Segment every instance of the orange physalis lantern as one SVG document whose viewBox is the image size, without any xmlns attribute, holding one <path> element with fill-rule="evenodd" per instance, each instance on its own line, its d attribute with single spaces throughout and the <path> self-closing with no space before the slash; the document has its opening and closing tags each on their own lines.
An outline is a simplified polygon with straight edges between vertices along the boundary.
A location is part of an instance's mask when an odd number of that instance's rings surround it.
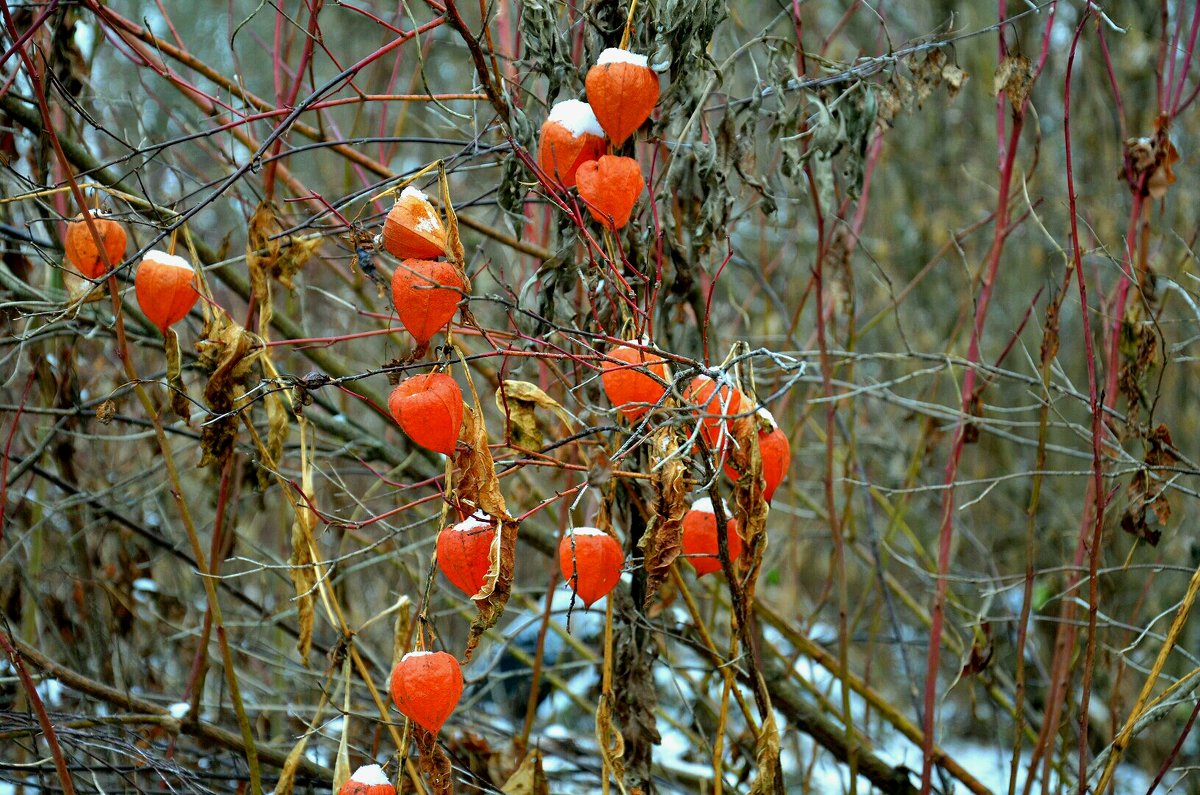
<svg viewBox="0 0 1200 795">
<path fill-rule="evenodd" d="M 376 764 L 360 766 L 338 790 L 338 795 L 395 795 L 395 789 L 380 766 Z"/>
<path fill-rule="evenodd" d="M 156 250 L 149 250 L 139 265 L 135 278 L 135 292 L 140 309 L 164 334 L 169 327 L 186 317 L 199 298 L 194 279 L 195 275 L 192 267 L 184 258 Z"/>
<path fill-rule="evenodd" d="M 546 121 L 541 128 L 538 147 L 538 164 L 549 177 L 557 177 L 565 187 L 573 187 L 576 183 L 576 169 L 584 162 L 597 159 L 604 154 L 606 146 L 604 133 L 588 103 L 575 100 L 567 100 L 554 105 Z"/>
<path fill-rule="evenodd" d="M 452 377 L 442 372 L 411 377 L 395 387 L 389 397 L 389 409 L 396 422 L 414 443 L 433 451 L 449 455 L 454 454 L 463 419 L 463 402 L 460 388 Z"/>
<path fill-rule="evenodd" d="M 415 259 L 403 260 L 393 274 L 392 287 L 393 300 L 400 321 L 420 345 L 426 345 L 435 334 L 449 323 L 456 313 L 465 288 L 465 283 L 455 267 L 448 262 Z"/>
<path fill-rule="evenodd" d="M 491 565 L 491 550 L 497 535 L 497 523 L 480 510 L 464 521 L 442 530 L 437 539 L 436 550 L 437 565 L 449 581 L 468 596 L 474 596 L 483 588 Z"/>
<path fill-rule="evenodd" d="M 756 413 L 758 420 L 758 439 L 764 484 L 763 494 L 768 503 L 785 476 L 790 463 L 790 443 L 787 436 L 777 424 L 770 412 L 763 408 L 759 408 Z M 741 473 L 727 463 L 724 470 L 735 482 Z"/>
<path fill-rule="evenodd" d="M 695 570 L 699 577 L 722 570 L 722 565 L 719 555 L 719 546 L 717 521 L 711 499 L 706 497 L 695 501 L 683 518 L 682 550 L 686 560 Z M 727 549 L 731 561 L 736 560 L 742 553 L 743 543 L 737 530 L 737 522 L 732 518 L 728 508 L 723 502 L 724 514 L 727 518 L 726 530 L 727 534 Z"/>
<path fill-rule="evenodd" d="M 588 99 L 599 122 L 615 146 L 619 146 L 646 121 L 659 99 L 659 77 L 647 64 L 647 57 L 617 48 L 607 48 L 601 54 L 596 65 L 589 69 L 585 80 Z"/>
<path fill-rule="evenodd" d="M 382 235 L 384 249 L 397 259 L 425 259 L 443 256 L 445 252 L 446 236 L 442 221 L 424 193 L 410 186 L 404 189 L 385 219 Z"/>
<path fill-rule="evenodd" d="M 732 423 L 738 421 L 735 417 L 745 411 L 745 396 L 740 391 L 724 380 L 719 385 L 706 375 L 699 375 L 693 379 L 684 392 L 684 396 L 687 401 L 701 406 L 697 418 L 701 428 L 701 433 L 709 447 L 715 450 L 722 450 L 728 445 L 732 432 Z"/>
<path fill-rule="evenodd" d="M 579 195 L 587 202 L 590 213 L 598 222 L 617 230 L 623 228 L 629 221 L 634 205 L 645 187 L 645 182 L 639 165 L 636 160 L 626 157 L 605 155 L 596 160 L 582 163 L 578 168 L 575 175 Z"/>
<path fill-rule="evenodd" d="M 405 655 L 392 671 L 390 689 L 393 701 L 399 711 L 419 726 L 431 732 L 437 733 L 455 709 L 463 692 L 464 684 L 460 666 L 456 658 L 445 652 L 414 651 Z"/>
<path fill-rule="evenodd" d="M 565 580 L 587 607 L 606 596 L 619 581 L 624 563 L 624 554 L 617 540 L 600 529 L 592 527 L 577 527 L 567 531 L 559 545 L 560 570 Z"/>
<path fill-rule="evenodd" d="M 90 279 L 99 279 L 107 273 L 108 268 L 82 212 L 67 224 L 64 246 L 66 258 L 82 275 Z M 121 224 L 105 217 L 100 212 L 91 212 L 92 222 L 110 266 L 114 268 L 121 264 L 126 247 L 127 239 L 125 230 Z"/>
<path fill-rule="evenodd" d="M 621 345 L 609 351 L 607 356 L 611 361 L 602 362 L 601 382 L 607 396 L 614 407 L 631 420 L 636 420 L 660 400 L 666 389 L 664 385 L 642 370 L 647 370 L 659 379 L 666 380 L 666 360 L 646 351 L 635 341 L 628 345 Z"/>
</svg>

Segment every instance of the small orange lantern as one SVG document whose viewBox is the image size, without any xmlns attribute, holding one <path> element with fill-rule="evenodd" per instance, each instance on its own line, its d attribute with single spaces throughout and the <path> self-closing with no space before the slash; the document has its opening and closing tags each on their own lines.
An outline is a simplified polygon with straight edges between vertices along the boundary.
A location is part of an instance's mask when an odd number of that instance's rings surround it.
<svg viewBox="0 0 1200 795">
<path fill-rule="evenodd" d="M 601 382 L 606 394 L 613 406 L 632 421 L 638 419 L 660 400 L 667 388 L 659 381 L 642 371 L 643 367 L 662 381 L 667 378 L 665 360 L 645 351 L 640 344 L 632 341 L 630 345 L 621 345 L 609 351 L 607 355 L 609 360 L 602 362 Z"/>
<path fill-rule="evenodd" d="M 624 563 L 624 554 L 617 540 L 600 529 L 592 527 L 578 527 L 567 531 L 559 545 L 560 569 L 563 577 L 588 608 L 611 591 L 619 581 Z"/>
<path fill-rule="evenodd" d="M 395 789 L 380 766 L 376 764 L 360 766 L 338 790 L 338 795 L 395 795 Z"/>
<path fill-rule="evenodd" d="M 443 256 L 445 252 L 446 233 L 440 218 L 424 193 L 410 186 L 404 189 L 385 219 L 382 235 L 383 248 L 397 259 L 425 259 Z"/>
<path fill-rule="evenodd" d="M 595 220 L 614 229 L 621 229 L 628 223 L 634 206 L 645 187 L 645 182 L 639 165 L 636 160 L 626 157 L 605 155 L 596 160 L 582 163 L 578 168 L 575 175 L 579 195 L 587 202 L 589 211 Z"/>
<path fill-rule="evenodd" d="M 82 212 L 67 224 L 64 246 L 66 258 L 82 275 L 90 279 L 98 279 L 107 274 L 108 268 Z M 126 232 L 120 223 L 105 217 L 101 212 L 91 212 L 92 222 L 110 266 L 115 269 L 122 262 L 127 242 Z"/>
<path fill-rule="evenodd" d="M 756 413 L 758 422 L 758 439 L 764 484 L 763 494 L 768 503 L 785 477 L 790 463 L 790 443 L 787 436 L 778 425 L 769 411 L 764 408 L 759 408 Z M 735 482 L 741 474 L 727 462 L 724 470 Z"/>
<path fill-rule="evenodd" d="M 437 539 L 436 550 L 437 565 L 449 581 L 468 596 L 474 596 L 483 588 L 491 565 L 491 549 L 497 537 L 497 523 L 480 510 L 464 521 L 442 530 Z"/>
<path fill-rule="evenodd" d="M 540 132 L 538 151 L 539 166 L 549 177 L 557 177 L 565 187 L 573 187 L 576 183 L 576 169 L 584 162 L 597 159 L 604 154 L 606 146 L 604 133 L 588 103 L 575 100 L 567 100 L 554 105 Z"/>
<path fill-rule="evenodd" d="M 186 317 L 199 298 L 195 282 L 195 274 L 193 268 L 184 258 L 157 250 L 149 250 L 139 265 L 135 278 L 135 291 L 140 309 L 164 334 L 169 327 Z"/>
<path fill-rule="evenodd" d="M 724 380 L 719 385 L 707 375 L 698 375 L 693 379 L 684 392 L 684 399 L 701 407 L 696 418 L 701 426 L 701 434 L 710 448 L 719 452 L 728 445 L 732 432 L 731 423 L 740 420 L 734 418 L 745 411 L 745 396 L 741 391 Z"/>
<path fill-rule="evenodd" d="M 420 345 L 426 345 L 432 337 L 452 320 L 462 299 L 465 285 L 456 268 L 448 262 L 415 259 L 403 260 L 393 274 L 392 287 L 393 300 L 400 321 Z"/>
<path fill-rule="evenodd" d="M 619 146 L 646 121 L 659 99 L 659 77 L 647 64 L 647 57 L 617 48 L 607 48 L 601 54 L 596 65 L 589 69 L 585 82 L 589 101 L 599 122 L 615 146 Z"/>
<path fill-rule="evenodd" d="M 397 423 L 413 442 L 427 449 L 448 455 L 454 454 L 463 419 L 463 403 L 461 389 L 452 377 L 444 373 L 431 373 L 410 378 L 395 387 L 389 397 L 389 409 Z"/>
<path fill-rule="evenodd" d="M 717 533 L 717 521 L 711 499 L 706 497 L 695 501 L 683 519 L 682 549 L 686 560 L 695 570 L 699 577 L 722 570 Z M 727 548 L 731 562 L 735 560 L 742 554 L 743 542 L 738 533 L 736 520 L 731 517 L 728 507 L 723 503 L 724 514 L 727 518 L 726 530 L 727 536 Z"/>
<path fill-rule="evenodd" d="M 456 658 L 445 652 L 416 651 L 406 654 L 394 668 L 391 675 L 390 692 L 394 703 L 399 711 L 419 726 L 431 732 L 437 733 L 455 709 L 463 692 L 464 682 L 460 666 Z"/>
</svg>

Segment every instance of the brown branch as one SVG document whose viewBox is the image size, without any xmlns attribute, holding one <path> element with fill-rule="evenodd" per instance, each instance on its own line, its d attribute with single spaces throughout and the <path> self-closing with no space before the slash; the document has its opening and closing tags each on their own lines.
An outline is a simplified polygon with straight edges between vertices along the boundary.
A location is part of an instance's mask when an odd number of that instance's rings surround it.
<svg viewBox="0 0 1200 795">
<path fill-rule="evenodd" d="M 178 720 L 162 707 L 99 682 L 56 662 L 25 642 L 13 637 L 11 641 L 19 658 L 24 660 L 74 690 L 125 710 L 154 716 L 171 731 L 207 740 L 229 750 L 244 754 L 247 750 L 239 734 L 201 720 L 191 719 Z M 304 757 L 300 761 L 300 767 L 310 779 L 326 782 L 332 781 L 333 771 Z M 288 752 L 257 745 L 258 759 L 282 770 L 287 761 Z"/>
<path fill-rule="evenodd" d="M 470 52 L 477 73 L 490 102 L 503 123 L 507 125 L 510 118 L 510 109 L 499 88 L 496 84 L 488 67 L 483 53 L 478 41 L 470 31 L 458 10 L 454 0 L 446 0 L 446 13 L 448 21 L 459 33 Z"/>
</svg>

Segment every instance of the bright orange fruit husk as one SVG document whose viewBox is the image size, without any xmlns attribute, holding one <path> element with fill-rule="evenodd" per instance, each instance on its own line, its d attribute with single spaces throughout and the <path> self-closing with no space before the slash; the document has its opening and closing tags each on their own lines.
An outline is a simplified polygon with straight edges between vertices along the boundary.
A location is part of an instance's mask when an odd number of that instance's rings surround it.
<svg viewBox="0 0 1200 795">
<path fill-rule="evenodd" d="M 609 351 L 607 356 L 611 361 L 602 362 L 601 382 L 606 394 L 613 406 L 631 421 L 639 419 L 650 407 L 658 402 L 666 390 L 664 385 L 638 368 L 644 368 L 661 379 L 666 379 L 666 365 L 665 360 L 637 347 L 622 345 Z"/>
<path fill-rule="evenodd" d="M 452 377 L 443 372 L 411 377 L 395 387 L 389 397 L 389 408 L 392 416 L 413 442 L 427 449 L 447 455 L 454 454 L 462 424 L 464 409 L 461 390 Z"/>
<path fill-rule="evenodd" d="M 384 249 L 398 259 L 426 259 L 445 256 L 446 233 L 440 217 L 423 193 L 412 188 L 405 188 L 385 219 L 382 236 Z"/>
<path fill-rule="evenodd" d="M 437 539 L 437 565 L 449 581 L 468 596 L 475 596 L 483 587 L 491 565 L 491 549 L 496 536 L 496 523 L 489 518 L 477 513 L 462 522 L 442 530 Z"/>
<path fill-rule="evenodd" d="M 394 703 L 399 711 L 418 725 L 434 733 L 438 732 L 455 709 L 462 695 L 464 684 L 461 668 L 456 658 L 445 652 L 409 652 L 394 667 L 391 677 L 390 692 Z"/>
<path fill-rule="evenodd" d="M 719 544 L 717 534 L 717 519 L 711 508 L 699 508 L 700 500 L 685 514 L 683 522 L 682 549 L 686 561 L 694 568 L 698 576 L 721 571 L 722 565 L 719 556 Z M 728 518 L 726 527 L 727 531 L 727 548 L 731 561 L 736 560 L 743 552 L 743 543 L 737 529 L 736 519 Z"/>
<path fill-rule="evenodd" d="M 400 321 L 419 344 L 424 345 L 440 330 L 450 322 L 457 311 L 465 284 L 457 269 L 449 262 L 411 259 L 402 261 L 393 274 L 392 287 L 393 300 Z"/>
<path fill-rule="evenodd" d="M 623 61 L 596 64 L 590 68 L 585 80 L 588 100 L 598 120 L 616 147 L 622 145 L 649 117 L 659 99 L 659 79 L 657 74 L 647 66 Z M 600 59 L 611 52 L 622 53 L 618 50 L 605 50 Z M 626 53 L 623 57 L 637 59 L 631 54 Z"/>
<path fill-rule="evenodd" d="M 181 257 L 156 250 L 150 250 L 139 264 L 135 279 L 135 291 L 140 309 L 164 334 L 168 328 L 186 317 L 199 298 L 195 282 L 195 273 L 189 263 Z"/>
<path fill-rule="evenodd" d="M 704 375 L 700 375 L 692 380 L 684 392 L 685 399 L 690 403 L 697 404 L 701 407 L 697 413 L 697 419 L 701 426 L 701 433 L 709 447 L 715 450 L 722 450 L 727 447 L 733 432 L 733 422 L 741 421 L 734 416 L 744 412 L 746 400 L 744 394 L 730 384 L 722 383 L 719 388 L 712 379 Z"/>
<path fill-rule="evenodd" d="M 634 206 L 645 187 L 645 182 L 639 165 L 636 160 L 627 157 L 604 155 L 597 160 L 581 163 L 575 174 L 579 196 L 586 200 L 591 215 L 599 222 L 614 229 L 621 229 L 628 223 Z"/>
<path fill-rule="evenodd" d="M 576 171 L 582 163 L 599 158 L 606 150 L 606 141 L 590 107 L 585 103 L 574 100 L 557 103 L 540 130 L 538 147 L 538 164 L 549 177 L 558 179 L 567 189 L 576 185 Z"/>
<path fill-rule="evenodd" d="M 64 246 L 66 258 L 82 275 L 90 279 L 99 279 L 107 273 L 107 268 L 82 212 L 67 224 Z M 127 237 L 124 228 L 120 223 L 93 213 L 92 222 L 99 237 L 109 264 L 114 268 L 121 264 L 127 244 Z"/>
<path fill-rule="evenodd" d="M 581 528 L 570 530 L 564 535 L 559 545 L 560 570 L 564 579 L 584 603 L 587 608 L 611 592 L 619 581 L 624 563 L 624 555 L 618 540 L 596 528 Z"/>
</svg>

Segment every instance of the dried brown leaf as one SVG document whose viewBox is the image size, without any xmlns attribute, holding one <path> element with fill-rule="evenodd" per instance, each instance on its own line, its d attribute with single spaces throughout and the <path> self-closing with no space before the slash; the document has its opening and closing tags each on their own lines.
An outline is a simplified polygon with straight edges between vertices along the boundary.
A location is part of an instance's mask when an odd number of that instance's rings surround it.
<svg viewBox="0 0 1200 795">
<path fill-rule="evenodd" d="M 643 551 L 646 576 L 646 592 L 644 604 L 649 605 L 668 576 L 672 565 L 682 550 L 682 522 L 687 509 L 685 475 L 686 467 L 678 452 L 685 439 L 677 426 L 666 425 L 655 431 L 650 440 L 650 461 L 655 495 L 654 514 L 638 544 Z"/>
<path fill-rule="evenodd" d="M 1013 109 L 1018 110 L 1022 107 L 1030 92 L 1033 80 L 1033 69 L 1032 64 L 1028 58 L 1022 55 L 1009 55 L 1000 63 L 995 72 L 993 82 L 993 94 L 998 96 L 1002 91 L 1006 95 Z"/>
<path fill-rule="evenodd" d="M 105 400 L 98 405 L 95 411 L 97 420 L 102 424 L 107 425 L 111 422 L 115 415 L 116 411 L 116 404 L 111 400 Z"/>
<path fill-rule="evenodd" d="M 773 713 L 768 712 L 760 729 L 756 744 L 756 769 L 755 778 L 749 791 L 749 795 L 776 795 L 783 792 L 784 783 L 780 778 L 780 739 Z"/>
<path fill-rule="evenodd" d="M 173 328 L 168 328 L 164 338 L 164 350 L 166 362 L 166 373 L 170 396 L 170 405 L 173 412 L 186 422 L 190 421 L 191 407 L 186 387 L 182 378 L 182 367 L 180 346 L 178 336 Z"/>
<path fill-rule="evenodd" d="M 762 462 L 758 444 L 758 430 L 755 422 L 740 422 L 734 424 L 733 435 L 737 445 L 738 467 L 741 474 L 734 488 L 734 509 L 745 545 L 742 561 L 746 561 L 742 582 L 745 600 L 748 604 L 754 599 L 755 586 L 767 545 L 766 520 L 769 507 L 763 491 Z"/>
<path fill-rule="evenodd" d="M 601 694 L 597 704 L 595 727 L 596 735 L 605 769 L 605 775 L 611 775 L 616 780 L 623 792 L 624 770 L 624 740 L 622 734 L 614 727 L 611 701 L 614 695 L 609 692 Z"/>
<path fill-rule="evenodd" d="M 419 751 L 419 768 L 425 776 L 431 792 L 435 795 L 452 795 L 454 790 L 452 768 L 450 760 L 437 741 L 437 735 L 414 725 L 414 738 Z"/>
<path fill-rule="evenodd" d="M 491 549 L 491 563 L 482 590 L 472 597 L 478 613 L 470 628 L 463 659 L 469 660 L 483 632 L 495 625 L 503 611 L 511 594 L 515 562 L 515 550 L 519 524 L 508 513 L 489 448 L 486 427 L 481 416 L 472 408 L 466 405 L 460 438 L 465 444 L 461 446 L 455 462 L 453 503 L 478 508 L 497 520 L 499 528 Z"/>
<path fill-rule="evenodd" d="M 507 795 L 549 795 L 548 783 L 543 769 L 541 753 L 536 747 L 527 754 L 516 771 L 511 775 L 501 787 L 501 791 Z"/>
<path fill-rule="evenodd" d="M 293 286 L 292 279 L 320 247 L 322 240 L 318 237 L 307 238 L 297 235 L 283 235 L 283 225 L 273 204 L 267 201 L 259 204 L 250 220 L 248 231 L 247 260 L 251 277 L 252 289 L 261 300 L 267 292 L 262 288 L 266 277 L 274 278 L 290 290 Z M 260 311 L 270 312 L 269 301 L 260 305 Z"/>
<path fill-rule="evenodd" d="M 259 339 L 222 313 L 214 316 L 206 325 L 204 338 L 197 343 L 200 365 L 210 373 L 204 391 L 205 400 L 215 418 L 204 425 L 201 431 L 201 444 L 203 455 L 200 465 L 215 464 L 219 467 L 232 452 L 237 430 L 238 418 L 231 411 L 244 392 L 255 356 L 261 348 Z"/>
<path fill-rule="evenodd" d="M 569 430 L 572 426 L 570 416 L 560 404 L 534 384 L 522 381 L 505 380 L 495 394 L 496 406 L 507 416 L 509 437 L 514 445 L 527 449 L 540 449 L 544 441 L 535 410 L 541 408 L 551 411 L 559 417 Z"/>
<path fill-rule="evenodd" d="M 317 518 L 311 510 L 297 502 L 291 533 L 292 552 L 289 562 L 289 572 L 296 591 L 299 636 L 297 646 L 302 660 L 307 667 L 312 644 L 312 637 L 315 615 L 313 591 L 318 583 L 314 567 L 315 561 L 312 555 L 312 530 L 316 527 Z M 305 494 L 311 499 L 312 494 Z"/>
</svg>

